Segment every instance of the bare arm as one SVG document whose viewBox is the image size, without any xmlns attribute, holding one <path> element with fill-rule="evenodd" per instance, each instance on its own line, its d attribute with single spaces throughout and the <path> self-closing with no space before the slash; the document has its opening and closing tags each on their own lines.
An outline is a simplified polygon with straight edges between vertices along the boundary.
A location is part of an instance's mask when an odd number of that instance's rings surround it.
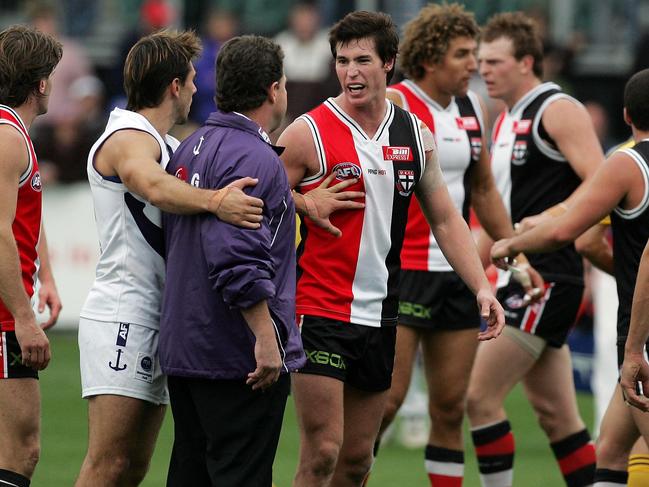
<svg viewBox="0 0 649 487">
<path fill-rule="evenodd" d="M 40 284 L 38 309 L 39 313 L 43 313 L 46 305 L 49 308 L 50 314 L 49 320 L 42 325 L 43 329 L 47 329 L 55 325 L 62 308 L 61 302 L 55 282 L 51 267 L 45 231 L 42 226 L 38 250 L 39 260 L 40 260 L 39 277 Z"/>
<path fill-rule="evenodd" d="M 334 180 L 336 175 L 332 173 L 321 185 L 305 194 L 294 191 L 292 193 L 297 213 L 306 216 L 316 224 L 338 237 L 342 235 L 339 229 L 331 224 L 330 215 L 336 211 L 364 208 L 364 203 L 352 200 L 364 197 L 364 193 L 357 191 L 342 191 L 348 187 L 356 183 L 358 179 L 349 179 L 330 186 Z M 311 133 L 305 121 L 301 120 L 296 120 L 283 132 L 278 141 L 278 145 L 286 148 L 281 156 L 288 178 L 290 187 L 295 188 L 305 177 L 317 174 L 320 170 L 320 165 Z"/>
<path fill-rule="evenodd" d="M 504 325 L 504 316 L 502 308 L 493 295 L 490 285 L 486 277 L 471 233 L 466 223 L 453 204 L 443 179 L 435 151 L 427 151 L 427 165 L 421 180 L 416 188 L 416 194 L 423 212 L 438 243 L 446 258 L 454 269 L 472 291 L 476 294 L 481 315 L 487 321 L 489 328 L 478 336 L 482 339 L 494 338 L 499 335 Z"/>
<path fill-rule="evenodd" d="M 258 228 L 261 217 L 263 201 L 245 195 L 241 189 L 247 185 L 256 184 L 256 180 L 245 178 L 219 190 L 207 190 L 196 188 L 166 173 L 158 163 L 160 152 L 159 144 L 151 135 L 135 130 L 123 130 L 115 133 L 106 141 L 96 155 L 95 162 L 97 169 L 105 176 L 117 175 L 129 190 L 141 196 L 160 209 L 171 213 L 188 214 L 210 212 L 218 216 L 221 220 L 248 228 Z"/>
<path fill-rule="evenodd" d="M 278 347 L 276 334 L 267 304 L 267 300 L 263 300 L 250 307 L 245 309 L 241 309 L 242 314 L 247 322 L 249 327 L 255 336 L 256 340 L 254 352 L 257 366 L 255 370 L 249 374 L 246 383 L 252 386 L 253 390 L 260 389 L 264 389 L 276 382 L 279 377 L 282 363 Z"/>
<path fill-rule="evenodd" d="M 12 225 L 15 218 L 20 175 L 28 166 L 28 155 L 25 141 L 16 129 L 6 125 L 0 127 L 0 145 L 4 148 L 0 153 L 0 298 L 14 318 L 16 337 L 21 348 L 22 363 L 39 371 L 48 365 L 50 358 L 49 342 L 43 331 L 36 321 L 29 297 L 24 288 L 17 245 L 13 234 Z"/>
<path fill-rule="evenodd" d="M 610 225 L 606 225 L 600 223 L 590 228 L 575 240 L 575 247 L 578 253 L 591 262 L 594 266 L 611 275 L 614 275 L 614 260 L 611 246 L 608 241 L 606 235 Z"/>
<path fill-rule="evenodd" d="M 543 113 L 542 120 L 543 125 L 573 169 L 583 181 L 566 200 L 540 214 L 525 218 L 520 223 L 523 230 L 527 230 L 547 219 L 562 213 L 577 200 L 578 196 L 586 190 L 587 183 L 604 161 L 604 155 L 594 130 L 590 117 L 583 106 L 577 104 L 567 99 L 559 99 L 550 104 Z"/>
<path fill-rule="evenodd" d="M 644 356 L 645 344 L 649 338 L 649 242 L 644 250 L 639 266 L 634 293 L 631 315 L 630 326 L 625 346 L 624 359 L 620 374 L 620 384 L 629 403 L 645 412 L 649 412 L 649 365 Z M 636 388 L 638 383 L 642 384 L 643 394 L 638 394 Z"/>
<path fill-rule="evenodd" d="M 549 252 L 567 245 L 611 212 L 630 190 L 634 178 L 641 178 L 640 171 L 630 157 L 622 153 L 616 153 L 598 170 L 596 175 L 589 181 L 586 189 L 568 211 L 557 217 L 549 219 L 535 227 L 513 238 L 497 242 L 492 249 L 492 260 L 502 265 L 501 258 L 512 257 L 521 252 Z"/>
</svg>

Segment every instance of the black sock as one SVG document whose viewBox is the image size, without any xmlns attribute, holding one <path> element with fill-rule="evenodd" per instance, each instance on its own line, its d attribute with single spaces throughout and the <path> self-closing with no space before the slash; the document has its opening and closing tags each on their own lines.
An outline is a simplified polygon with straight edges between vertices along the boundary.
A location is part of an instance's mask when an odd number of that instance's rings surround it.
<svg viewBox="0 0 649 487">
<path fill-rule="evenodd" d="M 14 472 L 2 469 L 0 469 L 0 487 L 30 487 L 30 479 L 24 476 Z"/>
</svg>

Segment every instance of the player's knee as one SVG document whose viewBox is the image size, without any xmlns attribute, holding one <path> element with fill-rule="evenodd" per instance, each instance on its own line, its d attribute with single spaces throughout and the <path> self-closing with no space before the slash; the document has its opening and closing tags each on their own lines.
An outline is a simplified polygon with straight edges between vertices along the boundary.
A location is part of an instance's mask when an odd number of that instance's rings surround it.
<svg viewBox="0 0 649 487">
<path fill-rule="evenodd" d="M 117 485 L 124 484 L 129 475 L 129 471 L 131 467 L 131 459 L 126 455 L 118 454 L 109 459 L 105 458 L 100 463 L 99 467 L 101 474 L 110 484 Z"/>
<path fill-rule="evenodd" d="M 461 397 L 448 400 L 438 401 L 431 401 L 429 404 L 429 412 L 433 429 L 458 430 L 461 428 L 465 412 L 465 403 L 464 398 Z"/>
<path fill-rule="evenodd" d="M 395 419 L 396 415 L 400 408 L 403 402 L 403 397 L 400 395 L 394 395 L 390 394 L 387 399 L 383 415 L 383 426 L 386 427 Z"/>
<path fill-rule="evenodd" d="M 489 396 L 484 388 L 480 388 L 479 386 L 470 386 L 467 393 L 466 410 L 469 417 L 472 421 L 477 420 L 485 416 L 488 416 L 492 409 Z"/>
<path fill-rule="evenodd" d="M 323 441 L 318 444 L 314 451 L 309 454 L 310 458 L 308 460 L 308 469 L 311 475 L 320 478 L 329 478 L 334 472 L 340 451 L 340 446 L 338 443 L 330 441 Z"/>
<path fill-rule="evenodd" d="M 371 448 L 370 450 L 347 453 L 344 458 L 340 458 L 338 464 L 337 469 L 342 472 L 349 481 L 355 485 L 360 485 L 367 475 L 371 468 L 373 460 L 371 452 Z"/>
</svg>

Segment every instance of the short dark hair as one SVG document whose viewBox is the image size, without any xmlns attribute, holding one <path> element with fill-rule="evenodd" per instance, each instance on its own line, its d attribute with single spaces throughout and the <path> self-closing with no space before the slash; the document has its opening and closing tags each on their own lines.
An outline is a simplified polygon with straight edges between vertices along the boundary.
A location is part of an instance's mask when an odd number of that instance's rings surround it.
<svg viewBox="0 0 649 487">
<path fill-rule="evenodd" d="M 142 38 L 132 47 L 127 56 L 124 68 L 124 86 L 127 97 L 127 109 L 135 111 L 145 108 L 153 108 L 159 106 L 163 99 L 164 92 L 176 77 L 184 84 L 190 71 L 190 63 L 201 51 L 201 41 L 193 31 L 160 31 Z"/>
<path fill-rule="evenodd" d="M 524 56 L 529 55 L 533 57 L 533 72 L 536 77 L 542 78 L 543 74 L 543 46 L 541 36 L 536 23 L 533 19 L 522 12 L 508 12 L 497 14 L 491 17 L 483 28 L 481 40 L 485 42 L 492 42 L 502 37 L 506 38 L 511 40 L 514 49 L 513 55 L 517 60 L 521 60 Z"/>
<path fill-rule="evenodd" d="M 389 15 L 380 12 L 356 11 L 348 14 L 331 28 L 329 35 L 330 49 L 335 60 L 337 56 L 337 44 L 346 44 L 351 41 L 366 38 L 373 38 L 376 51 L 383 63 L 394 60 L 396 66 L 396 58 L 399 47 L 399 39 L 396 27 Z M 394 73 L 395 65 L 387 75 L 388 82 Z"/>
<path fill-rule="evenodd" d="M 23 25 L 14 25 L 0 32 L 0 103 L 16 108 L 22 105 L 32 96 L 38 97 L 42 96 L 39 90 L 41 80 L 48 78 L 62 57 L 62 44 L 52 36 Z"/>
<path fill-rule="evenodd" d="M 403 70 L 408 77 L 415 80 L 423 79 L 425 73 L 423 64 L 429 61 L 436 64 L 441 62 L 448 51 L 451 42 L 458 37 L 476 38 L 480 31 L 473 14 L 465 10 L 463 6 L 453 2 L 453 4 L 429 4 L 421 9 L 417 16 L 406 24 L 403 39 L 400 50 L 400 63 Z"/>
<path fill-rule="evenodd" d="M 223 112 L 244 112 L 260 107 L 268 97 L 268 89 L 275 82 L 280 81 L 283 75 L 283 61 L 284 55 L 280 46 L 268 38 L 255 35 L 246 35 L 232 38 L 223 45 L 219 52 L 216 62 L 216 94 L 215 99 L 217 107 Z"/>
<path fill-rule="evenodd" d="M 624 92 L 624 107 L 632 123 L 638 130 L 649 131 L 649 69 L 645 69 L 636 73 L 630 78 L 626 84 Z"/>
</svg>

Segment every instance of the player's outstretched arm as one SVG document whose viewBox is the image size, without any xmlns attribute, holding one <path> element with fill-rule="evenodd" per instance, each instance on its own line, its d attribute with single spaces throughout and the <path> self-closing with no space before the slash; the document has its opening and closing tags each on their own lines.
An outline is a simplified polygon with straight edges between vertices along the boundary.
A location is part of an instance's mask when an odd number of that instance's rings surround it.
<svg viewBox="0 0 649 487">
<path fill-rule="evenodd" d="M 293 191 L 293 197 L 297 213 L 307 217 L 317 225 L 338 237 L 342 235 L 341 231 L 330 222 L 330 215 L 338 211 L 364 208 L 364 203 L 353 200 L 365 197 L 364 193 L 357 191 L 343 191 L 348 187 L 356 183 L 357 179 L 350 179 L 332 185 L 336 175 L 332 173 L 316 188 L 304 194 Z M 286 128 L 278 140 L 278 145 L 285 148 L 281 158 L 287 173 L 290 187 L 294 190 L 306 176 L 318 174 L 322 171 L 312 136 L 309 129 L 304 120 L 298 119 Z"/>
<path fill-rule="evenodd" d="M 626 400 L 632 405 L 644 411 L 649 413 L 649 366 L 644 355 L 645 344 L 649 336 L 649 242 L 643 253 L 639 266 L 634 293 L 629 331 L 625 347 L 624 360 L 620 374 L 620 384 L 623 389 Z M 642 394 L 637 390 L 638 384 L 642 384 Z"/>
<path fill-rule="evenodd" d="M 55 325 L 58 319 L 62 306 L 52 271 L 50 261 L 46 236 L 44 227 L 41 227 L 41 234 L 38 249 L 38 253 L 40 262 L 39 275 L 40 287 L 38 295 L 38 309 L 39 313 L 43 313 L 46 306 L 49 310 L 49 319 L 40 326 L 45 330 Z"/>
<path fill-rule="evenodd" d="M 256 184 L 255 180 L 248 178 L 219 190 L 208 190 L 196 188 L 166 173 L 158 163 L 160 152 L 159 144 L 152 136 L 141 131 L 125 130 L 114 133 L 107 141 L 96 156 L 96 166 L 104 176 L 117 175 L 129 190 L 141 196 L 155 206 L 170 213 L 187 214 L 209 212 L 218 216 L 221 220 L 247 228 L 258 228 L 262 217 L 263 202 L 257 198 L 249 197 L 242 192 L 243 187 Z"/>
<path fill-rule="evenodd" d="M 570 243 L 592 226 L 597 224 L 615 208 L 619 202 L 629 191 L 633 184 L 633 179 L 641 177 L 640 171 L 630 157 L 623 153 L 615 153 L 601 166 L 575 201 L 563 214 L 549 219 L 529 230 L 509 239 L 505 239 L 495 243 L 491 252 L 492 261 L 500 267 L 506 266 L 504 259 L 512 258 L 521 252 L 532 253 L 549 252 L 560 248 Z"/>
<path fill-rule="evenodd" d="M 551 103 L 542 114 L 542 123 L 548 134 L 552 138 L 563 155 L 576 173 L 582 180 L 580 186 L 563 202 L 556 207 L 557 212 L 561 213 L 573 204 L 581 193 L 585 191 L 587 183 L 604 161 L 604 156 L 590 117 L 584 106 L 568 99 L 562 98 Z M 537 215 L 524 218 L 520 223 L 522 230 L 527 230 L 556 215 L 554 211 L 550 210 Z"/>
<path fill-rule="evenodd" d="M 485 319 L 488 325 L 487 330 L 479 334 L 479 339 L 484 340 L 494 338 L 500 334 L 504 326 L 504 312 L 494 295 L 490 285 L 486 277 L 471 233 L 466 223 L 453 204 L 443 179 L 436 155 L 436 150 L 427 151 L 427 165 L 421 180 L 416 188 L 416 194 L 423 212 L 443 253 L 453 268 L 476 295 L 481 316 Z"/>
<path fill-rule="evenodd" d="M 0 298 L 14 318 L 16 337 L 20 346 L 23 364 L 38 370 L 46 368 L 51 358 L 48 338 L 36 321 L 29 298 L 23 286 L 19 255 L 12 228 L 13 222 L 15 218 L 20 175 L 28 167 L 28 154 L 24 139 L 16 129 L 6 125 L 0 127 L 0 145 L 4 148 L 0 153 Z"/>
</svg>

